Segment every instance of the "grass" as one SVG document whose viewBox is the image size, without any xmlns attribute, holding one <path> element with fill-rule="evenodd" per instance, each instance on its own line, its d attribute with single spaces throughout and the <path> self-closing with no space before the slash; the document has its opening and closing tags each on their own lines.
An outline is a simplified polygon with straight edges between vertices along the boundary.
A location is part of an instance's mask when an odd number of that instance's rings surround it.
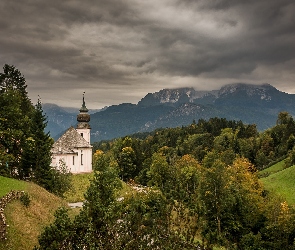
<svg viewBox="0 0 295 250">
<path fill-rule="evenodd" d="M 279 162 L 261 171 L 259 171 L 259 176 L 264 177 L 266 177 L 270 175 L 278 172 L 285 169 L 285 161 L 283 160 Z"/>
<path fill-rule="evenodd" d="M 131 186 L 126 183 L 122 181 L 121 180 L 122 185 L 122 189 L 119 192 L 118 196 L 121 197 L 126 197 L 131 196 L 136 193 L 136 190 L 131 187 Z"/>
<path fill-rule="evenodd" d="M 90 181 L 94 178 L 94 173 L 86 173 L 82 174 L 75 174 L 71 176 L 72 185 L 73 185 L 72 189 L 68 191 L 65 195 L 65 200 L 68 202 L 79 202 L 84 201 L 84 194 L 89 186 L 90 185 Z"/>
<path fill-rule="evenodd" d="M 264 185 L 266 190 L 273 192 L 279 195 L 284 199 L 286 200 L 288 204 L 293 205 L 295 205 L 295 195 L 294 197 L 295 189 L 295 164 L 294 166 L 284 169 L 278 172 L 274 172 L 268 176 L 264 178 L 261 178 L 261 180 Z M 277 168 L 276 163 L 273 168 Z"/>
<path fill-rule="evenodd" d="M 20 181 L 8 178 L 0 177 L 0 186 L 1 194 L 5 194 L 11 190 L 25 190 L 29 195 L 31 201 L 29 207 L 26 207 L 18 200 L 9 203 L 5 209 L 5 214 L 9 227 L 7 227 L 8 234 L 8 238 L 6 241 L 0 242 L 0 250 L 16 249 L 20 250 L 31 249 L 37 244 L 38 236 L 45 226 L 54 221 L 54 213 L 58 207 L 67 205 L 65 201 L 55 196 L 39 186 L 33 183 Z"/>
<path fill-rule="evenodd" d="M 78 174 L 72 175 L 72 182 L 73 188 L 66 193 L 65 196 L 65 200 L 70 203 L 75 202 L 79 202 L 84 201 L 84 194 L 87 190 L 90 184 L 90 182 L 94 177 L 94 173 L 87 173 L 83 174 Z M 119 195 L 120 197 L 122 196 L 131 195 L 136 192 L 136 191 L 124 182 L 122 180 L 122 188 Z"/>
<path fill-rule="evenodd" d="M 12 190 L 21 190 L 26 191 L 27 189 L 28 183 L 26 182 L 0 176 L 0 198 L 4 196 L 9 192 Z"/>
</svg>

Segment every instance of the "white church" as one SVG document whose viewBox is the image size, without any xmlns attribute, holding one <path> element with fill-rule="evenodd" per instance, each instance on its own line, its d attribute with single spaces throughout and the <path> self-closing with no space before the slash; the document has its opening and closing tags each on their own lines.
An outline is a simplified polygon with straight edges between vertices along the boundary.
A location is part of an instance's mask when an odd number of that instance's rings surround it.
<svg viewBox="0 0 295 250">
<path fill-rule="evenodd" d="M 91 128 L 89 124 L 90 116 L 86 107 L 83 93 L 83 103 L 80 112 L 77 116 L 78 123 L 76 129 L 71 126 L 53 145 L 51 150 L 52 156 L 52 166 L 57 167 L 60 165 L 60 161 L 64 162 L 71 173 L 83 173 L 92 172 L 92 147 L 90 144 L 90 132 Z"/>
</svg>

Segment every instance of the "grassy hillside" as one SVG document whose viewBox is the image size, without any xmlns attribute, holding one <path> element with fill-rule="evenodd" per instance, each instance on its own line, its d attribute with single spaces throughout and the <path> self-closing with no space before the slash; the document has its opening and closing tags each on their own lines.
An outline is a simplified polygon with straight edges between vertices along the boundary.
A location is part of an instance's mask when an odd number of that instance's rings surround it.
<svg viewBox="0 0 295 250">
<path fill-rule="evenodd" d="M 8 239 L 4 242 L 0 242 L 0 250 L 16 249 L 20 250 L 31 249 L 37 244 L 37 238 L 44 226 L 52 222 L 54 218 L 54 213 L 57 208 L 61 206 L 65 206 L 66 204 L 63 200 L 46 191 L 46 190 L 33 183 L 18 181 L 13 179 L 5 178 L 0 176 L 0 195 L 1 197 L 11 190 L 24 190 L 29 194 L 31 201 L 29 207 L 26 207 L 18 200 L 9 203 L 5 210 L 5 215 L 9 225 L 8 230 Z"/>
<path fill-rule="evenodd" d="M 0 177 L 0 198 L 7 194 L 9 192 L 13 189 L 14 190 L 21 190 L 26 191 L 28 185 L 26 184 L 29 184 L 23 181 L 19 181 L 14 179 L 8 178 L 1 176 Z"/>
<path fill-rule="evenodd" d="M 295 205 L 295 195 L 294 197 L 295 189 L 295 166 L 279 171 L 274 171 L 279 168 L 277 164 L 275 164 L 275 165 L 268 169 L 264 170 L 265 171 L 269 171 L 269 176 L 262 178 L 261 179 L 265 187 L 265 189 L 274 192 L 279 195 L 284 199 L 291 205 Z"/>
<path fill-rule="evenodd" d="M 72 175 L 71 179 L 73 188 L 67 192 L 66 192 L 65 196 L 65 200 L 70 203 L 73 202 L 79 202 L 84 201 L 84 194 L 87 190 L 90 184 L 90 182 L 94 177 L 94 173 L 87 173 L 83 174 L 78 174 Z M 120 196 L 131 195 L 134 190 L 124 182 L 122 180 L 122 190 L 120 190 Z"/>
<path fill-rule="evenodd" d="M 65 200 L 68 202 L 80 202 L 84 200 L 84 194 L 89 186 L 90 185 L 90 181 L 93 179 L 94 175 L 94 173 L 86 173 L 84 174 L 76 174 L 71 176 L 72 188 L 72 189 L 65 193 Z"/>
<path fill-rule="evenodd" d="M 282 170 L 284 170 L 285 166 L 285 164 L 284 160 L 283 160 L 279 162 L 259 172 L 259 175 L 261 178 L 266 177 L 270 175 L 278 172 Z"/>
</svg>

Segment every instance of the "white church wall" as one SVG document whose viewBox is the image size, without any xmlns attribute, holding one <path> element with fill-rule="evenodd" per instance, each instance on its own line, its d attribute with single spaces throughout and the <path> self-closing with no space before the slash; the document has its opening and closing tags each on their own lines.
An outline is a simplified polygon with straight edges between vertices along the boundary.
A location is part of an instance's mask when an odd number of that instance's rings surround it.
<svg viewBox="0 0 295 250">
<path fill-rule="evenodd" d="M 73 173 L 81 173 L 92 172 L 92 149 L 90 148 L 81 148 L 73 150 L 77 153 L 77 155 L 75 163 L 76 164 L 75 167 L 76 168 L 71 171 Z"/>
<path fill-rule="evenodd" d="M 52 163 L 51 165 L 58 168 L 61 160 L 64 162 L 71 173 L 83 173 L 92 172 L 92 149 L 90 148 L 86 148 L 82 149 L 76 149 L 73 151 L 77 154 L 61 154 L 57 155 L 55 154 L 52 159 Z"/>
<path fill-rule="evenodd" d="M 60 164 L 60 161 L 63 161 L 69 170 L 72 172 L 73 166 L 71 161 L 73 156 L 74 155 L 64 154 L 54 154 L 53 158 L 52 156 L 52 161 L 51 165 L 54 167 L 59 168 Z"/>
</svg>

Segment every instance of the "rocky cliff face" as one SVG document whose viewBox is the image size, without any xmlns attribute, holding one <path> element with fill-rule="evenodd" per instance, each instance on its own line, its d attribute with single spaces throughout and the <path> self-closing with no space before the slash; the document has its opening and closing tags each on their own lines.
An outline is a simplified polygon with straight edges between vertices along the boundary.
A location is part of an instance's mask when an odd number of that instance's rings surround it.
<svg viewBox="0 0 295 250">
<path fill-rule="evenodd" d="M 147 106 L 153 106 L 161 104 L 172 105 L 186 103 L 194 103 L 198 101 L 196 100 L 202 99 L 206 99 L 210 98 L 211 102 L 216 98 L 217 92 L 218 91 L 196 91 L 195 89 L 191 88 L 180 88 L 178 89 L 165 89 L 158 91 L 160 92 L 151 93 L 147 94 L 144 98 L 142 98 L 138 105 Z"/>
<path fill-rule="evenodd" d="M 256 85 L 252 84 L 238 83 L 223 86 L 220 90 L 204 91 L 199 91 L 192 88 L 166 89 L 160 90 L 159 92 L 151 93 L 147 94 L 138 104 L 139 105 L 147 106 L 163 104 L 170 104 L 170 105 L 186 103 L 213 104 L 219 99 L 223 99 L 239 97 L 248 98 L 257 98 L 261 100 L 267 101 L 271 101 L 273 95 L 275 99 L 281 92 L 272 86 L 268 84 Z"/>
</svg>

